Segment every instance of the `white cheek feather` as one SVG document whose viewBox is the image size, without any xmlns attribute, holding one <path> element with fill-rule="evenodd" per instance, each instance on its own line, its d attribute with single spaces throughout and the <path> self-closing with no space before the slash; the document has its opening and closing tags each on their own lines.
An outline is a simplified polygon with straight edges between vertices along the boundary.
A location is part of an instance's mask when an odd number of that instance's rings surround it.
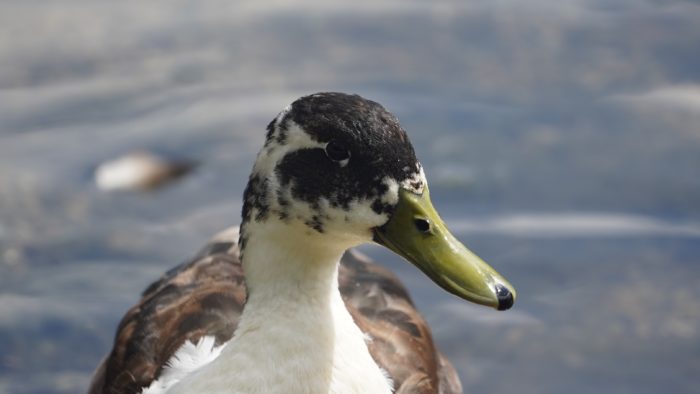
<svg viewBox="0 0 700 394">
<path fill-rule="evenodd" d="M 387 204 L 394 205 L 398 203 L 399 196 L 398 195 L 399 186 L 398 182 L 394 179 L 387 176 L 381 182 L 387 186 L 387 192 L 382 196 L 381 201 Z"/>
<path fill-rule="evenodd" d="M 227 343 L 215 347 L 215 337 L 211 336 L 203 336 L 196 344 L 190 341 L 186 341 L 176 352 L 167 363 L 161 374 L 157 380 L 153 381 L 151 385 L 143 390 L 141 394 L 162 394 L 166 392 L 184 377 L 209 364 L 219 356 Z"/>
<path fill-rule="evenodd" d="M 313 207 L 311 203 L 294 199 L 291 192 L 294 186 L 292 181 L 287 187 L 278 189 L 278 191 L 290 204 L 287 210 L 295 214 L 288 219 L 304 221 L 309 220 L 315 216 L 321 216 L 327 235 L 331 234 L 338 239 L 338 242 L 344 243 L 348 248 L 371 240 L 372 235 L 369 229 L 384 224 L 388 219 L 387 214 L 377 214 L 372 208 L 373 199 L 355 199 L 349 202 L 348 210 L 338 207 L 333 207 L 327 198 L 319 198 L 317 207 Z M 282 210 L 276 198 L 271 200 L 271 206 L 273 210 Z M 305 230 L 308 234 L 316 231 L 306 225 Z M 271 183 L 279 184 L 276 177 Z"/>
<path fill-rule="evenodd" d="M 382 225 L 388 220 L 388 214 L 378 214 L 371 208 L 372 200 L 370 199 L 366 199 L 364 200 L 354 200 L 350 202 L 349 207 L 352 212 L 352 221 L 361 224 L 365 227 L 374 227 Z"/>
</svg>

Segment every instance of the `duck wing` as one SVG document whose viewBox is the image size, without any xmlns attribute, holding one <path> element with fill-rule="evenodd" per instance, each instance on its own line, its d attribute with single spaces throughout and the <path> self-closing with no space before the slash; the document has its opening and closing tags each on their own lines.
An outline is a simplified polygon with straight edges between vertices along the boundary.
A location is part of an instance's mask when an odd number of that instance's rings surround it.
<svg viewBox="0 0 700 394">
<path fill-rule="evenodd" d="M 215 347 L 232 339 L 245 303 L 246 294 L 245 279 L 239 256 L 237 228 L 230 228 L 215 236 L 193 259 L 170 270 L 145 290 L 140 301 L 128 311 L 119 324 L 112 349 L 95 371 L 89 390 L 89 394 L 104 394 L 139 393 L 159 377 L 177 350 L 188 341 L 196 343 L 204 336 L 215 337 Z M 447 359 L 435 348 L 428 325 L 416 310 L 405 288 L 391 272 L 373 263 L 367 257 L 350 250 L 342 259 L 339 275 L 340 290 L 348 309 L 358 325 L 371 339 L 368 345 L 371 355 L 393 380 L 396 393 L 461 393 L 461 385 L 454 369 Z"/>
<path fill-rule="evenodd" d="M 139 393 L 158 377 L 176 351 L 187 341 L 197 343 L 202 336 L 215 336 L 217 345 L 226 342 L 232 337 L 244 305 L 246 296 L 245 281 L 236 246 L 238 235 L 237 228 L 231 228 L 217 235 L 191 260 L 170 270 L 145 290 L 140 301 L 127 312 L 118 326 L 112 350 L 102 362 L 94 374 L 89 393 L 94 394 Z"/>
<path fill-rule="evenodd" d="M 356 251 L 352 250 L 346 253 L 340 266 L 339 279 L 340 290 L 347 307 L 359 327 L 369 338 L 368 349 L 378 365 L 384 369 L 393 380 L 395 393 L 432 393 L 449 394 L 462 392 L 461 383 L 453 366 L 438 350 L 434 344 L 429 326 L 416 309 L 406 289 L 393 273 Z"/>
</svg>

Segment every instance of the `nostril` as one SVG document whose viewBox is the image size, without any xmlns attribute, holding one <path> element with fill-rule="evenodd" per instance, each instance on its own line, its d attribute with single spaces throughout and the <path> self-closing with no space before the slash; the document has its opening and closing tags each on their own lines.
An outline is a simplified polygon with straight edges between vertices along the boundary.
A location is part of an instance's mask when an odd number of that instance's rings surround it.
<svg viewBox="0 0 700 394">
<path fill-rule="evenodd" d="M 429 231 L 430 231 L 430 222 L 426 219 L 421 218 L 417 218 L 413 220 L 416 227 L 420 232 L 425 233 Z"/>
<path fill-rule="evenodd" d="M 514 302 L 513 294 L 502 284 L 497 284 L 495 287 L 497 297 L 499 302 L 497 310 L 505 310 L 509 309 L 513 306 Z"/>
</svg>

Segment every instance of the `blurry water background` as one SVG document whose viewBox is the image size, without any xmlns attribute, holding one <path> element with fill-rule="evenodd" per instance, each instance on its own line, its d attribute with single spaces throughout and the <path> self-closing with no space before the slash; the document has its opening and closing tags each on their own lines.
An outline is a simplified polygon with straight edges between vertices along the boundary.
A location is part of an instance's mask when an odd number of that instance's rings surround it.
<svg viewBox="0 0 700 394">
<path fill-rule="evenodd" d="M 165 270 L 192 255 L 214 232 L 239 221 L 240 197 L 268 121 L 297 96 L 318 91 L 352 91 L 382 103 L 397 115 L 411 136 L 431 182 L 433 200 L 457 235 L 514 283 L 520 294 L 514 310 L 501 313 L 473 306 L 444 293 L 411 266 L 378 247 L 361 248 L 399 273 L 432 326 L 439 345 L 458 367 L 467 393 L 700 393 L 700 22 L 700 4 L 681 1 L 623 0 L 524 1 L 510 0 L 295 2 L 273 1 L 5 0 L 0 3 L 0 393 L 72 393 L 85 391 L 93 368 L 110 347 L 117 322 L 145 286 Z M 92 172 L 99 163 L 139 148 L 202 161 L 199 170 L 182 181 L 153 193 L 103 193 L 94 186 Z"/>
</svg>

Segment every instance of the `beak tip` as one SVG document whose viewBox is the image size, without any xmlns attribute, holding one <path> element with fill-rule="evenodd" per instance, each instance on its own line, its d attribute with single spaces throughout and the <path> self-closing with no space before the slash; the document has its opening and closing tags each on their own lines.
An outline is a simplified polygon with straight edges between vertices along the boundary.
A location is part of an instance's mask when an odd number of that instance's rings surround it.
<svg viewBox="0 0 700 394">
<path fill-rule="evenodd" d="M 495 287 L 496 293 L 498 300 L 498 305 L 497 310 L 502 311 L 510 309 L 514 304 L 514 296 L 512 292 L 505 286 L 501 284 L 497 284 Z"/>
</svg>

